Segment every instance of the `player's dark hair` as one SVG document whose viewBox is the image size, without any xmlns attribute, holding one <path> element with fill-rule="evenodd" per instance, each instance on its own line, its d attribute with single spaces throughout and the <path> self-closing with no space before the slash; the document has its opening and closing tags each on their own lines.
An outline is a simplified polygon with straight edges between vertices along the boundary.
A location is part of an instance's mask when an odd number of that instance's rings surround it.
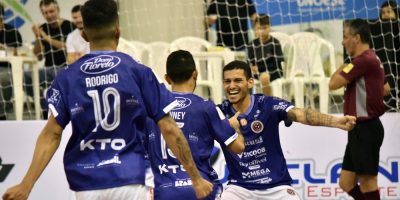
<svg viewBox="0 0 400 200">
<path fill-rule="evenodd" d="M 223 74 L 226 71 L 234 70 L 236 69 L 240 69 L 244 71 L 246 76 L 246 79 L 249 80 L 252 76 L 251 70 L 249 65 L 245 62 L 237 60 L 236 60 L 227 64 L 223 69 Z"/>
<path fill-rule="evenodd" d="M 54 4 L 58 5 L 58 2 L 55 0 L 41 0 L 39 4 L 39 7 L 41 7 L 45 5 L 48 6 L 46 5 Z"/>
<path fill-rule="evenodd" d="M 92 41 L 100 40 L 114 37 L 115 29 L 116 26 L 119 26 L 118 17 L 118 11 L 116 2 L 113 0 L 88 0 L 81 8 L 81 13 L 85 32 L 86 31 L 91 30 L 88 36 L 89 40 Z"/>
<path fill-rule="evenodd" d="M 263 25 L 270 25 L 270 17 L 268 15 L 264 14 L 260 14 L 260 15 L 256 17 L 255 22 L 256 25 L 257 23 L 262 26 Z"/>
<path fill-rule="evenodd" d="M 371 40 L 370 30 L 368 22 L 366 20 L 357 18 L 359 19 L 350 20 L 345 22 L 345 27 L 348 27 L 350 30 L 351 35 L 354 35 L 352 36 L 359 34 L 360 36 L 361 42 L 365 44 L 369 44 Z"/>
<path fill-rule="evenodd" d="M 80 11 L 82 7 L 82 5 L 78 4 L 79 5 L 76 5 L 71 9 L 71 13 L 75 13 Z"/>
<path fill-rule="evenodd" d="M 173 52 L 168 56 L 166 66 L 166 71 L 168 76 L 171 80 L 173 82 L 177 84 L 183 83 L 188 80 L 196 69 L 195 63 L 192 55 L 190 52 L 183 50 L 178 50 Z"/>
</svg>

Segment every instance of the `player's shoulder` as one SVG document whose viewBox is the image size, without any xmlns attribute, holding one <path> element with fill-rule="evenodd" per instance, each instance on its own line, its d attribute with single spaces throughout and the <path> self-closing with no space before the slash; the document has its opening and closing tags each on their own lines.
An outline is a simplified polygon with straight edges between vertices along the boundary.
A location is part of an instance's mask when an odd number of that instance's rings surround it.
<svg viewBox="0 0 400 200">
<path fill-rule="evenodd" d="M 272 96 L 266 96 L 262 94 L 254 94 L 254 106 L 256 106 L 260 108 L 270 109 L 277 105 L 287 104 L 291 104 L 285 100 L 278 97 Z"/>
<path fill-rule="evenodd" d="M 222 112 L 226 113 L 230 111 L 232 106 L 232 104 L 228 101 L 230 100 L 225 99 L 222 103 L 217 105 L 218 108 L 222 110 Z"/>
</svg>

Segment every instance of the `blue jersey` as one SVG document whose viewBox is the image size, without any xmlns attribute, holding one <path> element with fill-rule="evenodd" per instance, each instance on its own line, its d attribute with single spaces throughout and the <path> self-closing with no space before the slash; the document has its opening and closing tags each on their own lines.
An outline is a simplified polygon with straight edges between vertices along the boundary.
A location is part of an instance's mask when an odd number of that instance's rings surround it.
<svg viewBox="0 0 400 200">
<path fill-rule="evenodd" d="M 243 153 L 239 155 L 229 152 L 226 148 L 222 148 L 227 164 L 229 171 L 229 184 L 234 184 L 249 189 L 266 189 L 282 185 L 290 185 L 292 180 L 288 172 L 286 161 L 281 148 L 279 134 L 279 122 L 287 119 L 287 111 L 293 108 L 292 104 L 284 100 L 257 94 L 251 96 L 251 105 L 245 113 L 239 115 L 238 119 L 241 125 L 241 131 L 245 139 L 245 149 Z M 220 106 L 226 117 L 233 116 L 236 112 L 229 101 L 225 100 Z"/>
<path fill-rule="evenodd" d="M 164 85 L 160 84 L 150 68 L 141 65 L 125 54 L 112 51 L 98 51 L 89 53 L 59 73 L 49 89 L 47 95 L 47 101 L 51 112 L 59 124 L 64 128 L 70 121 L 72 125 L 72 134 L 66 147 L 64 157 L 64 165 L 67 179 L 72 190 L 77 191 L 100 189 L 115 187 L 131 184 L 144 184 L 145 167 L 144 162 L 144 146 L 141 139 L 146 130 L 145 124 L 148 116 L 157 122 L 175 106 L 176 102 L 170 92 L 166 90 Z"/>
<path fill-rule="evenodd" d="M 214 184 L 214 192 L 205 199 L 215 199 L 216 194 L 220 194 L 222 187 L 217 174 L 212 167 L 209 160 L 214 146 L 214 140 L 218 141 L 222 146 L 228 145 L 235 140 L 238 135 L 229 125 L 228 121 L 218 107 L 213 103 L 205 100 L 198 96 L 191 93 L 173 93 L 178 105 L 170 113 L 182 130 L 188 142 L 195 162 L 202 176 Z M 155 180 L 154 198 L 158 200 L 163 199 L 167 200 L 174 199 L 185 199 L 187 200 L 196 199 L 195 193 L 192 187 L 191 180 L 183 167 L 169 149 L 158 128 L 153 121 L 149 120 L 149 133 L 146 140 L 148 151 Z"/>
</svg>

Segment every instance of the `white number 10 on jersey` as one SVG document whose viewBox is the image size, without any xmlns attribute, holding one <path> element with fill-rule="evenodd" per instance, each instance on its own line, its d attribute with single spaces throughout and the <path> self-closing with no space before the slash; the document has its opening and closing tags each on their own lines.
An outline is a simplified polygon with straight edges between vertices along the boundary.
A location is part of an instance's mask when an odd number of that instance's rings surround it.
<svg viewBox="0 0 400 200">
<path fill-rule="evenodd" d="M 87 91 L 87 94 L 92 98 L 93 102 L 94 110 L 94 114 L 96 122 L 96 126 L 93 132 L 97 132 L 97 129 L 100 125 L 104 130 L 108 131 L 112 131 L 118 127 L 120 123 L 120 97 L 119 93 L 116 89 L 112 87 L 108 87 L 102 92 L 102 96 L 101 96 L 103 104 L 104 117 L 103 118 L 100 102 L 100 97 L 98 91 L 99 90 L 91 90 Z M 113 120 L 114 121 L 110 122 L 107 121 L 108 117 L 111 113 L 112 111 L 113 113 Z M 114 101 L 113 105 L 110 105 L 109 98 L 110 94 L 113 97 Z"/>
</svg>

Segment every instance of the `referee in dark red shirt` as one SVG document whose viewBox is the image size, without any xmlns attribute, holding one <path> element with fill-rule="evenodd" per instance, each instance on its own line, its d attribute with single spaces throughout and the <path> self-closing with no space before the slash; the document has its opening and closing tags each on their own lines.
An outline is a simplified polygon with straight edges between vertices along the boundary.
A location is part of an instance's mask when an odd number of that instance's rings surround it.
<svg viewBox="0 0 400 200">
<path fill-rule="evenodd" d="M 342 65 L 331 77 L 329 85 L 330 90 L 338 89 L 342 87 L 346 87 L 344 101 L 344 115 L 352 115 L 357 117 L 357 123 L 353 129 L 348 133 L 348 142 L 343 161 L 339 184 L 341 188 L 356 200 L 376 200 L 380 199 L 379 191 L 377 183 L 377 178 L 379 163 L 379 153 L 384 135 L 384 130 L 379 118 L 384 112 L 383 96 L 389 93 L 389 85 L 385 82 L 383 66 L 373 50 L 368 46 L 371 39 L 369 27 L 366 21 L 361 19 L 356 19 L 345 22 L 343 33 L 343 44 L 349 56 L 351 56 L 351 63 Z"/>
</svg>

